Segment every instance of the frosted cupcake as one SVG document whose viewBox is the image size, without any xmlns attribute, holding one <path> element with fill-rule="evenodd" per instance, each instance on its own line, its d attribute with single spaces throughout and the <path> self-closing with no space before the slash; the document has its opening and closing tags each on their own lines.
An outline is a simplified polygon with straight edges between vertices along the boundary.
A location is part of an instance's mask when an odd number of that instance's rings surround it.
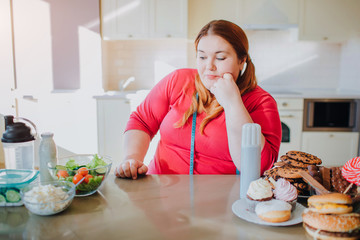
<svg viewBox="0 0 360 240">
<path fill-rule="evenodd" d="M 273 194 L 271 184 L 266 180 L 262 178 L 260 178 L 250 183 L 247 193 L 247 198 L 248 208 L 251 212 L 255 212 L 255 208 L 256 206 L 259 202 L 268 201 L 272 199 L 273 198 Z"/>
<path fill-rule="evenodd" d="M 290 182 L 282 178 L 280 178 L 276 183 L 274 192 L 275 198 L 275 199 L 285 201 L 289 203 L 292 207 L 292 212 L 295 208 L 298 195 L 297 190 Z"/>
</svg>

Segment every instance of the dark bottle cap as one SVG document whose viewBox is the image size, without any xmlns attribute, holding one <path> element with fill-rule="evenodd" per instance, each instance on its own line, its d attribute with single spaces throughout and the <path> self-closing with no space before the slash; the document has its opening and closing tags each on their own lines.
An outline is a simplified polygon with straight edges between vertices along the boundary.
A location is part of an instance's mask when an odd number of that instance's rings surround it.
<svg viewBox="0 0 360 240">
<path fill-rule="evenodd" d="M 31 128 L 26 125 L 25 123 L 19 122 L 13 122 L 13 116 L 5 116 L 5 131 L 3 134 L 1 141 L 5 143 L 12 143 L 25 142 L 29 141 L 34 140 L 34 137 L 31 133 Z"/>
</svg>

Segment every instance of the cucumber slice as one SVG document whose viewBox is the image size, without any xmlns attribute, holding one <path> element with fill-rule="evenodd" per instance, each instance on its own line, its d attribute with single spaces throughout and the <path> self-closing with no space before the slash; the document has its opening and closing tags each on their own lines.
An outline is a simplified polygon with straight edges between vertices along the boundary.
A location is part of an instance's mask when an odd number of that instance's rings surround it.
<svg viewBox="0 0 360 240">
<path fill-rule="evenodd" d="M 10 202 L 15 203 L 20 201 L 21 200 L 21 196 L 19 192 L 15 190 L 11 189 L 9 190 L 7 190 L 5 194 L 7 202 Z"/>
<path fill-rule="evenodd" d="M 99 168 L 95 169 L 96 173 L 99 174 L 105 174 L 107 170 L 106 167 L 101 167 L 103 168 Z"/>
<path fill-rule="evenodd" d="M 86 167 L 86 165 L 81 165 L 77 167 L 72 170 L 77 170 L 83 167 Z"/>
<path fill-rule="evenodd" d="M 0 195 L 0 203 L 2 203 L 6 202 L 6 200 L 5 195 L 4 197 L 1 193 Z"/>
</svg>

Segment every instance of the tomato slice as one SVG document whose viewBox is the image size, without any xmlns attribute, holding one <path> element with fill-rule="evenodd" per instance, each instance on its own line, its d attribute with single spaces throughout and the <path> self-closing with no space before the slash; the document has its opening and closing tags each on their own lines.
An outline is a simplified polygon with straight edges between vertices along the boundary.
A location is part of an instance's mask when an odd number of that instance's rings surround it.
<svg viewBox="0 0 360 240">
<path fill-rule="evenodd" d="M 89 183 L 90 178 L 93 178 L 93 176 L 89 174 L 87 176 L 86 174 L 84 181 L 87 183 Z"/>
<path fill-rule="evenodd" d="M 60 177 L 65 178 L 69 176 L 68 172 L 65 170 L 58 170 L 57 174 L 58 180 Z"/>
<path fill-rule="evenodd" d="M 81 180 L 84 176 L 78 173 L 79 174 L 74 175 L 73 179 L 73 183 L 76 184 Z"/>
<path fill-rule="evenodd" d="M 88 175 L 88 169 L 86 167 L 82 167 L 78 169 L 78 174 L 80 174 L 84 176 Z"/>
</svg>

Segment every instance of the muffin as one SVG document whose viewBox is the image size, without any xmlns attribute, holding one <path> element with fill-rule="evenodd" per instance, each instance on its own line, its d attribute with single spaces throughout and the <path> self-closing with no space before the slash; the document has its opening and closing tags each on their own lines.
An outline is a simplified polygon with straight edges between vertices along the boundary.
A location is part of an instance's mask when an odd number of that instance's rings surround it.
<svg viewBox="0 0 360 240">
<path fill-rule="evenodd" d="M 252 212 L 255 212 L 255 208 L 258 203 L 271 200 L 273 197 L 272 187 L 269 181 L 266 180 L 262 178 L 260 178 L 256 180 L 251 182 L 248 189 L 247 193 L 247 197 L 246 200 L 248 205 L 248 209 Z"/>
<path fill-rule="evenodd" d="M 292 206 L 292 211 L 296 208 L 297 196 L 298 196 L 297 191 L 297 189 L 288 181 L 282 178 L 281 178 L 276 181 L 274 193 L 275 199 L 287 202 L 288 203 Z"/>
</svg>

